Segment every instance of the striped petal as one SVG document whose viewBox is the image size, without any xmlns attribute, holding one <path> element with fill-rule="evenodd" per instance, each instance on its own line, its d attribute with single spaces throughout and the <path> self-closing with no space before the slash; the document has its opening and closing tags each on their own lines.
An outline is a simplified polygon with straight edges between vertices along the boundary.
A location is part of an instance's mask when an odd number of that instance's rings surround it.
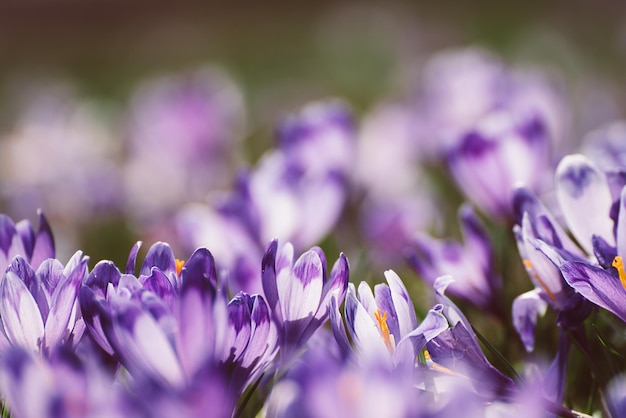
<svg viewBox="0 0 626 418">
<path fill-rule="evenodd" d="M 613 234 L 613 222 L 610 217 L 610 210 L 613 202 L 605 174 L 596 167 L 592 162 L 581 154 L 565 156 L 559 164 L 556 171 L 556 194 L 565 219 L 572 233 L 579 243 L 589 254 L 593 254 L 592 237 L 598 235 L 611 245 L 615 245 L 615 240 Z"/>
<path fill-rule="evenodd" d="M 4 277 L 0 286 L 0 315 L 6 335 L 11 343 L 35 351 L 39 351 L 44 332 L 44 323 L 38 305 L 20 278 L 12 272 L 7 272 Z"/>
</svg>

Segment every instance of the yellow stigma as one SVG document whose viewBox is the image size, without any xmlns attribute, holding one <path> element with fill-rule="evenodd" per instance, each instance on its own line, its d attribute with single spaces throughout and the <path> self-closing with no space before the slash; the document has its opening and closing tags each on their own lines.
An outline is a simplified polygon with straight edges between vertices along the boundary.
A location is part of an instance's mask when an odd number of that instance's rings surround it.
<svg viewBox="0 0 626 418">
<path fill-rule="evenodd" d="M 623 287 L 626 289 L 626 272 L 624 268 L 624 265 L 623 260 L 621 256 L 615 256 L 614 261 L 613 259 L 612 265 L 618 272 L 620 281 Z"/>
<path fill-rule="evenodd" d="M 387 314 L 386 310 L 381 316 L 380 309 L 378 309 L 374 312 L 374 316 L 380 327 L 381 334 L 384 342 L 389 351 L 393 351 L 394 345 L 387 323 Z"/>
<path fill-rule="evenodd" d="M 180 276 L 181 271 L 186 261 L 177 259 L 175 261 L 177 275 Z"/>
<path fill-rule="evenodd" d="M 555 297 L 553 293 L 551 291 L 536 272 L 533 267 L 531 262 L 527 259 L 526 258 L 523 262 L 523 263 L 527 269 L 529 271 L 539 284 L 546 293 L 551 301 L 555 302 Z"/>
</svg>

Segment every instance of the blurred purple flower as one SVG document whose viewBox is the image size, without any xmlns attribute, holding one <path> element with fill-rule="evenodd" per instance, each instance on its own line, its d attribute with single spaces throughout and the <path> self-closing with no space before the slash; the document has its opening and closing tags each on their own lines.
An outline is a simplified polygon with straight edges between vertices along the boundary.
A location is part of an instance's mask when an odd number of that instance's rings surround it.
<svg viewBox="0 0 626 418">
<path fill-rule="evenodd" d="M 626 169 L 626 121 L 622 120 L 618 120 L 605 125 L 587 134 L 583 140 L 583 154 L 587 156 L 598 165 L 608 170 L 622 170 Z"/>
<path fill-rule="evenodd" d="M 333 357 L 323 345 L 309 350 L 297 364 L 289 370 L 287 378 L 275 386 L 268 400 L 267 411 L 268 416 L 285 418 L 294 417 L 319 418 L 333 416 L 359 418 L 383 416 L 388 417 L 421 417 L 420 412 L 426 410 L 426 405 L 420 405 L 419 393 L 414 387 L 410 378 L 373 363 L 356 365 L 349 362 L 343 362 Z"/>
<path fill-rule="evenodd" d="M 71 86 L 60 83 L 21 85 L 17 118 L 6 135 L 0 142 L 0 173 L 3 180 L 2 194 L 15 213 L 23 213 L 35 207 L 43 207 L 55 226 L 89 220 L 94 214 L 119 209 L 121 202 L 119 170 L 114 160 L 117 149 L 116 144 L 106 126 L 104 112 L 93 103 L 78 97 Z M 62 238 L 67 241 L 69 234 L 64 234 Z"/>
<path fill-rule="evenodd" d="M 224 187 L 233 162 L 233 152 L 240 137 L 244 121 L 244 107 L 242 93 L 225 72 L 216 68 L 203 68 L 192 72 L 161 77 L 146 82 L 139 87 L 131 99 L 128 117 L 128 154 L 124 173 L 126 196 L 131 212 L 140 222 L 153 221 L 150 217 L 173 211 L 181 204 L 201 199 L 210 191 L 218 187 Z"/>
<path fill-rule="evenodd" d="M 359 227 L 369 248 L 372 259 L 381 265 L 388 266 L 402 261 L 402 251 L 409 243 L 415 231 L 427 229 L 436 218 L 436 211 L 420 166 L 420 151 L 416 140 L 414 116 L 408 104 L 404 103 L 382 103 L 362 119 L 357 145 L 356 165 L 353 179 L 357 195 L 363 199 L 359 206 Z"/>
<path fill-rule="evenodd" d="M 546 187 L 545 180 L 550 168 L 550 160 L 551 140 L 544 121 L 538 113 L 524 113 L 507 110 L 500 110 L 488 114 L 476 124 L 461 134 L 461 138 L 455 146 L 449 148 L 447 154 L 448 167 L 456 183 L 466 196 L 487 214 L 501 218 L 510 216 L 512 212 L 511 202 L 513 185 L 521 183 L 536 192 Z"/>
<path fill-rule="evenodd" d="M 15 347 L 8 350 L 2 357 L 0 371 L 0 390 L 12 416 L 22 418 L 52 418 L 56 417 L 79 418 L 111 416 L 140 417 L 117 386 L 113 385 L 99 365 L 90 360 L 83 361 L 71 350 L 59 348 L 52 351 L 49 359 L 43 359 L 33 355 L 31 351 L 21 347 Z"/>
<path fill-rule="evenodd" d="M 291 242 L 298 249 L 306 248 L 316 243 L 329 233 L 338 220 L 347 198 L 346 185 L 349 168 L 352 163 L 353 129 L 350 114 L 345 107 L 336 101 L 309 104 L 298 114 L 287 118 L 278 128 L 279 148 L 266 153 L 251 171 L 242 173 L 238 178 L 234 189 L 229 193 L 220 196 L 210 205 L 194 205 L 183 208 L 178 214 L 177 221 L 179 239 L 188 247 L 206 246 L 214 251 L 229 280 L 229 285 L 235 291 L 260 292 L 261 282 L 257 267 L 260 263 L 266 243 L 275 238 Z"/>
<path fill-rule="evenodd" d="M 606 398 L 606 403 L 609 413 L 614 417 L 620 417 L 626 415 L 626 375 L 620 374 L 612 379 L 611 381 L 605 389 L 604 394 Z"/>
<path fill-rule="evenodd" d="M 548 137 L 557 142 L 565 138 L 568 130 L 570 115 L 563 92 L 562 82 L 553 74 L 528 68 L 518 68 L 510 66 L 485 50 L 473 48 L 443 51 L 430 58 L 423 70 L 417 97 L 417 116 L 424 127 L 416 131 L 419 135 L 418 141 L 421 145 L 425 154 L 439 156 L 449 148 L 455 148 L 460 135 L 472 128 L 488 114 L 501 109 L 510 109 L 513 113 L 536 114 L 544 122 Z"/>
<path fill-rule="evenodd" d="M 492 250 L 489 238 L 481 222 L 469 205 L 464 205 L 459 210 L 459 218 L 463 235 L 463 243 L 433 239 L 425 234 L 417 235 L 411 244 L 404 250 L 410 263 L 423 279 L 432 285 L 438 277 L 449 274 L 456 278 L 449 288 L 449 293 L 467 300 L 482 308 L 498 313 L 499 306 L 498 299 L 498 293 L 502 285 L 501 280 L 494 271 Z"/>
</svg>

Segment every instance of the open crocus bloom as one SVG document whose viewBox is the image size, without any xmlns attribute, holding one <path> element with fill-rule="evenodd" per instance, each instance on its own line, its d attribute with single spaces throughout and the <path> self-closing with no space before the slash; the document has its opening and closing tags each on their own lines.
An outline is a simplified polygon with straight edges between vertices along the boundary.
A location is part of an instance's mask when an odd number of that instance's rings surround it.
<svg viewBox="0 0 626 418">
<path fill-rule="evenodd" d="M 149 382 L 157 388 L 165 388 L 185 392 L 205 383 L 209 372 L 224 373 L 224 390 L 234 397 L 239 396 L 250 382 L 258 376 L 275 356 L 277 344 L 277 332 L 271 320 L 269 309 L 262 296 L 240 293 L 228 303 L 225 293 L 218 287 L 215 263 L 210 252 L 204 248 L 198 248 L 184 264 L 175 260 L 167 243 L 156 243 L 149 252 L 138 279 L 130 273 L 123 274 L 110 262 L 104 261 L 96 265 L 82 289 L 81 301 L 91 336 L 104 350 L 118 358 L 136 380 Z M 134 249 L 128 266 L 134 266 Z"/>
<path fill-rule="evenodd" d="M 10 344 L 48 355 L 57 345 L 66 345 L 75 346 L 81 338 L 84 328 L 78 305 L 78 291 L 86 276 L 88 259 L 79 250 L 64 267 L 57 259 L 46 259 L 36 271 L 20 256 L 15 257 L 0 282 L 0 314 L 2 321 L 4 337 Z"/>
<path fill-rule="evenodd" d="M 522 239 L 532 245 L 520 253 L 530 261 L 526 262 L 532 277 L 538 278 L 537 283 L 547 296 L 547 300 L 559 306 L 574 307 L 580 305 L 570 297 L 560 301 L 560 289 L 571 294 L 567 287 L 560 285 L 558 272 L 570 287 L 587 300 L 612 312 L 626 322 L 626 305 L 622 303 L 626 294 L 626 275 L 623 264 L 626 253 L 626 191 L 623 176 L 608 176 L 583 155 L 569 155 L 562 159 L 556 171 L 556 194 L 568 228 L 582 249 L 578 249 L 547 215 L 535 215 L 541 212 L 536 204 L 526 204 L 527 227 L 521 226 Z M 579 310 L 574 309 L 574 321 L 585 319 Z M 541 257 L 546 257 L 550 263 L 546 263 Z"/>
<path fill-rule="evenodd" d="M 346 327 L 345 328 L 338 310 L 338 304 L 336 300 L 331 301 L 331 322 L 335 336 L 344 356 L 348 356 L 353 351 L 362 363 L 378 363 L 390 369 L 398 368 L 412 375 L 416 356 L 426 343 L 447 328 L 447 322 L 440 311 L 440 306 L 433 307 L 419 327 L 412 302 L 404 285 L 395 272 L 389 270 L 384 273 L 388 284 L 377 284 L 373 292 L 365 282 L 361 282 L 357 293 L 353 284 L 349 284 L 344 311 Z M 355 348 L 351 348 L 348 342 L 348 334 Z"/>
</svg>

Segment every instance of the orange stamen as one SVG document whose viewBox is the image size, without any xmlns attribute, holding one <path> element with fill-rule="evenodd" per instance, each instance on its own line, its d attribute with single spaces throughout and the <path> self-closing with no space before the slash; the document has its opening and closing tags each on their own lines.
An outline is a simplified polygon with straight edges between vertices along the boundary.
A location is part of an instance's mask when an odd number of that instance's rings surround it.
<svg viewBox="0 0 626 418">
<path fill-rule="evenodd" d="M 623 260 L 621 256 L 615 256 L 614 261 L 613 259 L 612 265 L 618 272 L 619 278 L 622 285 L 626 290 L 626 272 L 624 266 Z"/>
<path fill-rule="evenodd" d="M 175 261 L 177 275 L 180 276 L 181 271 L 186 261 L 177 259 Z"/>
<path fill-rule="evenodd" d="M 551 290 L 549 289 L 545 283 L 536 272 L 534 269 L 530 260 L 524 259 L 523 263 L 529 272 L 536 280 L 542 288 L 547 294 L 550 300 L 554 302 L 555 301 L 555 297 Z"/>
<path fill-rule="evenodd" d="M 389 351 L 393 351 L 394 345 L 392 341 L 392 337 L 389 330 L 386 320 L 387 320 L 387 314 L 386 310 L 381 316 L 380 309 L 378 309 L 374 312 L 374 316 L 379 325 L 382 337 L 385 344 Z"/>
</svg>

